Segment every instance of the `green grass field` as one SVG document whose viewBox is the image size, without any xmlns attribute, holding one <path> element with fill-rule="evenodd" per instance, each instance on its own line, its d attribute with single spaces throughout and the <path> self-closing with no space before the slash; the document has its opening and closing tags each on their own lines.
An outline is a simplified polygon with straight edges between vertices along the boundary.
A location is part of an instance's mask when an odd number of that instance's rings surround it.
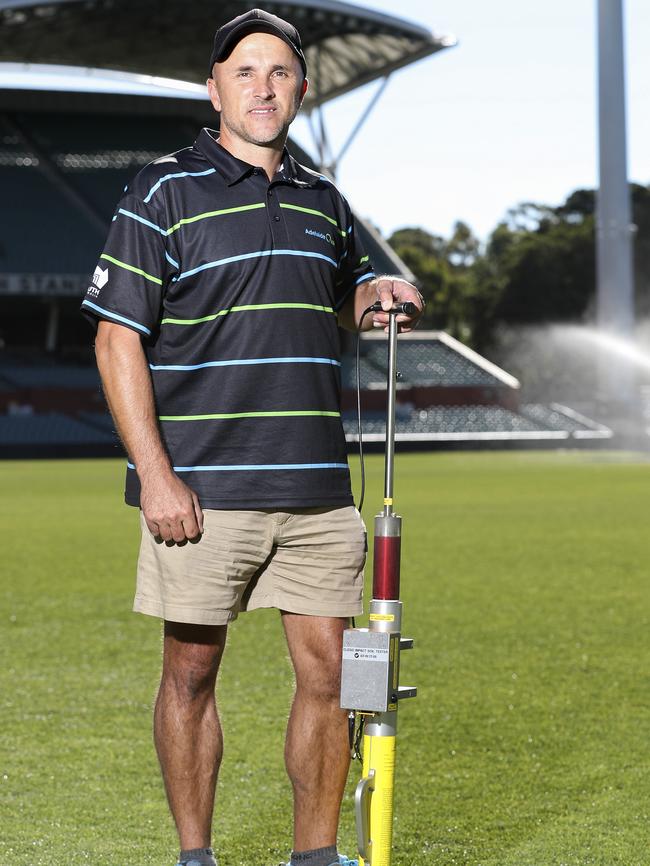
<svg viewBox="0 0 650 866">
<path fill-rule="evenodd" d="M 396 467 L 396 501 L 404 518 L 403 569 L 404 633 L 416 639 L 416 649 L 403 657 L 402 683 L 418 685 L 419 697 L 401 707 L 398 746 L 394 866 L 639 866 L 650 863 L 648 828 L 650 805 L 650 591 L 650 463 L 639 456 L 586 452 L 399 455 Z M 137 539 L 137 513 L 121 504 L 122 463 L 116 461 L 0 462 L 2 550 L 0 757 L 0 865 L 18 866 L 172 866 L 177 850 L 151 743 L 151 709 L 159 668 L 160 628 L 156 620 L 130 614 Z M 276 612 L 245 615 L 232 628 L 218 691 L 226 737 L 226 757 L 219 785 L 215 838 L 221 866 L 275 866 L 290 850 L 290 798 L 282 763 L 283 730 L 291 694 L 291 677 Z M 371 456 L 365 518 L 372 533 L 372 515 L 381 500 L 382 460 Z M 352 800 L 347 796 L 340 836 L 340 850 L 354 852 Z M 360 773 L 356 764 L 350 773 L 350 795 Z"/>
</svg>

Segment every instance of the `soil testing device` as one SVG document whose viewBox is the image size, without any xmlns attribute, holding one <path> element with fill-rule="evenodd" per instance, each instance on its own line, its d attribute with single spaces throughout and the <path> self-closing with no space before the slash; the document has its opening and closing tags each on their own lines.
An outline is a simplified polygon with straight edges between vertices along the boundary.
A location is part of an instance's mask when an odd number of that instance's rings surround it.
<svg viewBox="0 0 650 866">
<path fill-rule="evenodd" d="M 353 711 L 356 717 L 356 735 L 350 739 L 362 742 L 363 771 L 355 793 L 355 810 L 360 866 L 391 866 L 394 780 L 398 710 L 402 700 L 416 696 L 416 688 L 399 685 L 400 653 L 413 647 L 413 640 L 401 636 L 402 603 L 399 599 L 402 518 L 394 512 L 393 489 L 395 430 L 395 394 L 398 375 L 396 366 L 398 324 L 396 318 L 399 313 L 414 314 L 415 304 L 397 304 L 389 313 L 385 470 L 383 510 L 374 518 L 374 555 L 373 588 L 369 611 L 369 627 L 346 629 L 343 636 L 341 707 Z"/>
</svg>

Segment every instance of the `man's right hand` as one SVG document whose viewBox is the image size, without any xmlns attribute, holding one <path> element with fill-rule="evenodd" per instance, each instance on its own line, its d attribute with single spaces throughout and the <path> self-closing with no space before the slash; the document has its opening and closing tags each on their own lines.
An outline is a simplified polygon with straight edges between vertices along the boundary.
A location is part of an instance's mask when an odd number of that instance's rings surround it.
<svg viewBox="0 0 650 866">
<path fill-rule="evenodd" d="M 178 543 L 198 538 L 203 533 L 203 514 L 197 494 L 176 475 L 172 471 L 168 473 L 156 473 L 141 480 L 141 491 L 140 502 L 144 518 L 151 533 L 166 542 L 174 542 Z"/>
</svg>

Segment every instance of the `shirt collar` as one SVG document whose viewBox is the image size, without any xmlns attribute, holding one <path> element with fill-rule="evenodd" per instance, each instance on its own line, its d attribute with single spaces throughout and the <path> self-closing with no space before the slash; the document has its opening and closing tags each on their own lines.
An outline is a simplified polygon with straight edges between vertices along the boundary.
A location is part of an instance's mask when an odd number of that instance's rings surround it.
<svg viewBox="0 0 650 866">
<path fill-rule="evenodd" d="M 224 178 L 229 186 L 233 185 L 255 171 L 256 167 L 236 158 L 217 141 L 218 132 L 207 128 L 203 128 L 196 139 L 195 146 L 203 155 L 219 172 Z M 282 161 L 278 174 L 282 178 L 293 185 L 303 187 L 313 187 L 319 180 L 319 176 L 306 170 L 293 158 L 285 147 Z"/>
<path fill-rule="evenodd" d="M 301 164 L 297 162 L 285 148 L 283 164 L 285 175 L 289 181 L 294 183 L 294 185 L 302 187 L 314 187 L 320 180 L 320 176 L 316 173 L 305 169 Z"/>
<path fill-rule="evenodd" d="M 231 153 L 221 146 L 217 140 L 218 132 L 207 128 L 203 128 L 196 139 L 195 146 L 202 154 L 219 172 L 224 178 L 228 185 L 233 185 L 244 177 L 253 172 L 255 167 L 235 157 Z"/>
</svg>

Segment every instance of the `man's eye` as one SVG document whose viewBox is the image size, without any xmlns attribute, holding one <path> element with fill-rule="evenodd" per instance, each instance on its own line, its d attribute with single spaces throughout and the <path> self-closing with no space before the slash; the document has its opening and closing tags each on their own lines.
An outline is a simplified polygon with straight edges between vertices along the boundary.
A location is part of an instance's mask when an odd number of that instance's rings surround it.
<svg viewBox="0 0 650 866">
<path fill-rule="evenodd" d="M 287 75 L 286 71 L 282 70 L 276 70 L 273 74 L 277 77 L 287 77 Z"/>
</svg>

